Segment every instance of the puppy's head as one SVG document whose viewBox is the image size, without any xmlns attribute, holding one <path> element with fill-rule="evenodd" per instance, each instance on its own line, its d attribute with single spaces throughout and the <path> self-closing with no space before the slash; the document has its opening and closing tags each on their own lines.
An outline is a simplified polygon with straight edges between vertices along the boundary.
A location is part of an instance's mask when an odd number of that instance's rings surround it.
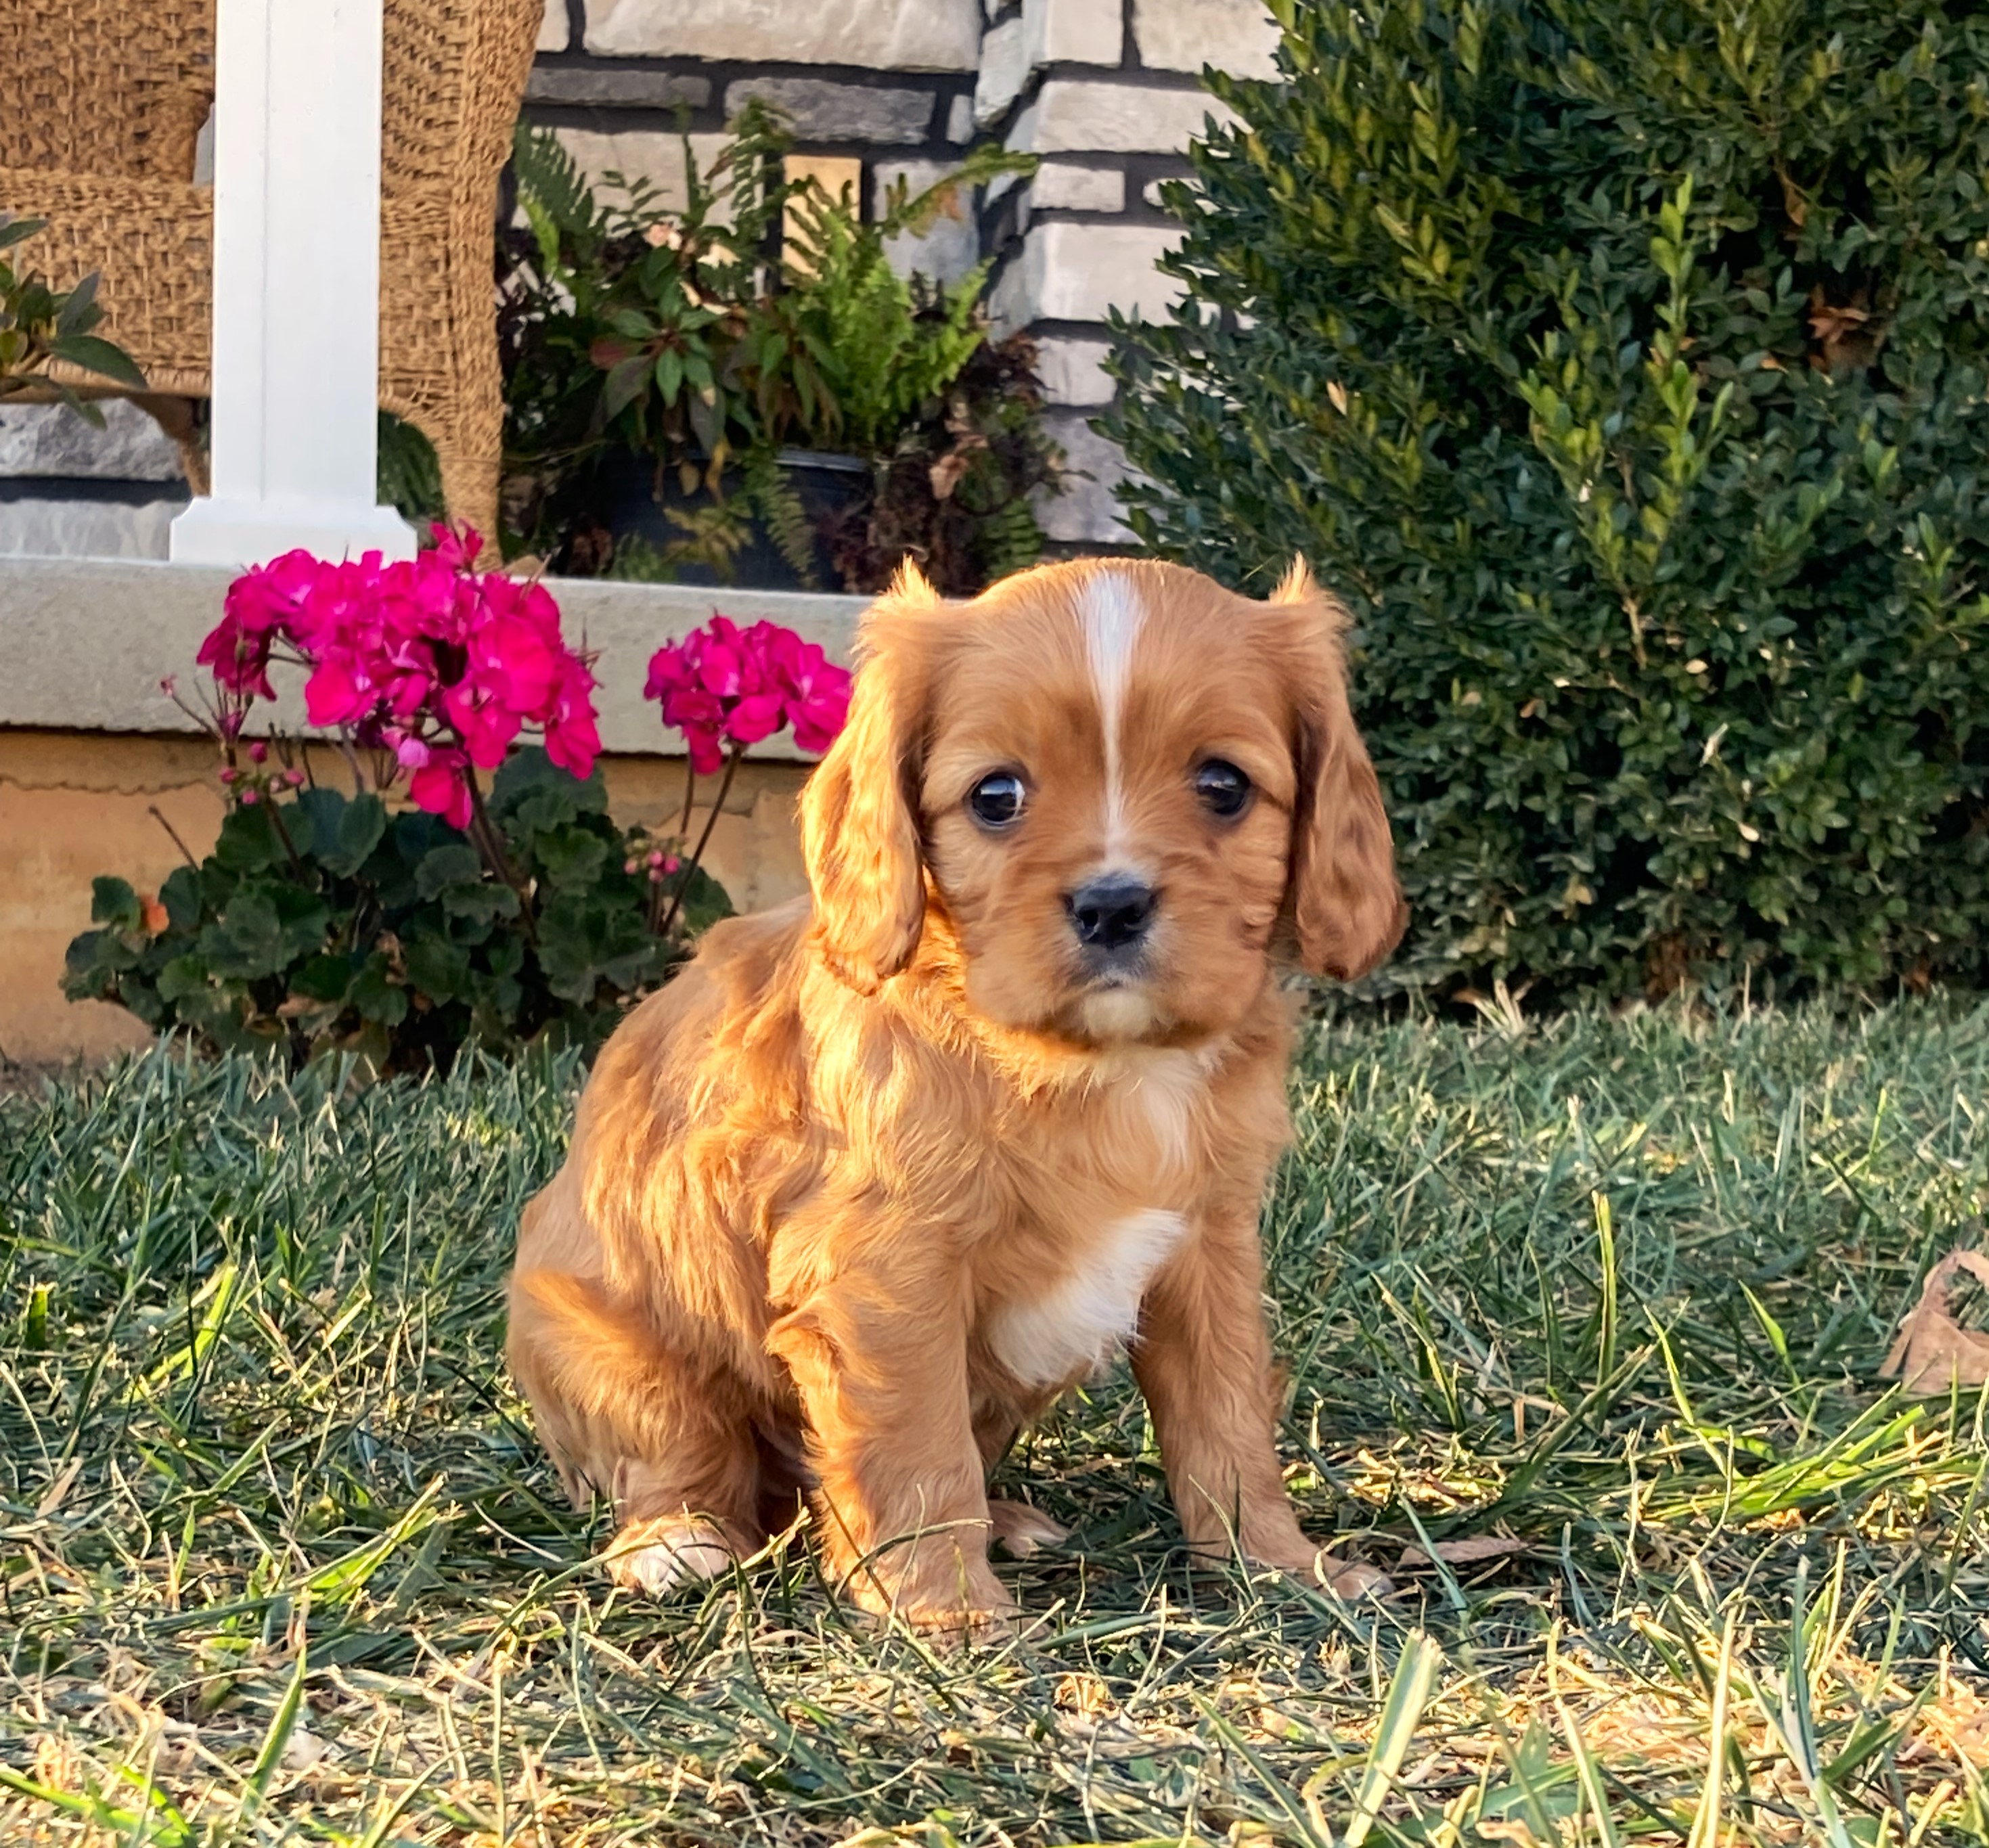
<svg viewBox="0 0 1989 1848">
<path fill-rule="evenodd" d="M 910 571 L 867 616 L 849 724 L 804 794 L 803 833 L 822 953 L 847 982 L 868 992 L 913 962 L 931 908 L 959 947 L 968 1004 L 988 1020 L 1087 1045 L 1190 1041 L 1232 1027 L 1256 1000 L 1273 961 L 1288 953 L 1311 971 L 1348 980 L 1374 966 L 1398 939 L 1405 917 L 1377 781 L 1347 708 L 1340 636 L 1343 614 L 1299 566 L 1266 603 L 1235 596 L 1197 573 L 1155 563 L 1104 560 L 1048 567 L 1009 578 L 971 603 L 945 605 Z"/>
</svg>

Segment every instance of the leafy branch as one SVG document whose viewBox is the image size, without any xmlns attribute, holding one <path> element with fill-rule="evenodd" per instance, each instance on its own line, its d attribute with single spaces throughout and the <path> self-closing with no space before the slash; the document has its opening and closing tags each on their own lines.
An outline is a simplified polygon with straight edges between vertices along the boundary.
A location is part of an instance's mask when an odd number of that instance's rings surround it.
<svg viewBox="0 0 1989 1848">
<path fill-rule="evenodd" d="M 143 391 L 146 382 L 141 371 L 120 347 L 93 332 L 103 317 L 97 299 L 99 276 L 93 272 L 66 292 L 57 292 L 34 272 L 19 269 L 0 254 L 0 402 L 31 390 L 50 393 L 98 428 L 103 426 L 103 414 L 65 380 L 50 375 L 49 367 L 56 362 L 74 367 L 130 389 Z M 45 228 L 46 221 L 0 214 L 0 253 L 5 252 Z"/>
</svg>

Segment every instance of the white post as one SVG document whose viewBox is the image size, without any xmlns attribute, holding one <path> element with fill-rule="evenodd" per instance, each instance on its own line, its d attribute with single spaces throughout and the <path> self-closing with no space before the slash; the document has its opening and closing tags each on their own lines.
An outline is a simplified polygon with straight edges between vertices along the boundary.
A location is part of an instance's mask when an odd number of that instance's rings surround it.
<svg viewBox="0 0 1989 1848">
<path fill-rule="evenodd" d="M 171 527 L 173 560 L 246 567 L 300 546 L 333 559 L 375 549 L 399 557 L 414 552 L 415 536 L 395 511 L 375 503 L 381 108 L 382 0 L 217 0 L 211 496 L 196 499 Z"/>
</svg>

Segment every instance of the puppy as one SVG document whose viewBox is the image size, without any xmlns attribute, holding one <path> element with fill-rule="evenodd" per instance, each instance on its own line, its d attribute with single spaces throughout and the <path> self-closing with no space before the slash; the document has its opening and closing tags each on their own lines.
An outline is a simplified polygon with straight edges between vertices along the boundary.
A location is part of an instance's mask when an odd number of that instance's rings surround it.
<svg viewBox="0 0 1989 1848">
<path fill-rule="evenodd" d="M 866 616 L 849 722 L 801 799 L 809 899 L 711 929 L 694 961 L 620 1025 L 592 1071 L 564 1167 L 524 1213 L 510 1292 L 510 1362 L 571 1494 L 612 1496 L 620 1528 L 608 1563 L 618 1580 L 654 1592 L 725 1569 L 791 1520 L 805 1496 L 833 1575 L 863 1606 L 941 1629 L 977 1628 L 1013 1609 L 988 1562 L 991 1538 L 1019 1553 L 1062 1534 L 1031 1507 L 988 1501 L 985 1475 L 1025 1423 L 1125 1345 L 1149 1407 L 1187 1542 L 1204 1555 L 1243 1554 L 1352 1596 L 1377 1579 L 1310 1542 L 1289 1505 L 1272 1440 L 1281 1403 L 1262 1312 L 1258 1220 L 1268 1176 L 1286 1139 L 1290 966 L 1347 980 L 1387 955 L 1405 922 L 1386 815 L 1344 692 L 1339 610 L 1297 565 L 1268 603 L 1245 599 L 1184 568 L 1103 560 L 1033 569 L 964 604 L 945 604 L 910 569 Z"/>
</svg>

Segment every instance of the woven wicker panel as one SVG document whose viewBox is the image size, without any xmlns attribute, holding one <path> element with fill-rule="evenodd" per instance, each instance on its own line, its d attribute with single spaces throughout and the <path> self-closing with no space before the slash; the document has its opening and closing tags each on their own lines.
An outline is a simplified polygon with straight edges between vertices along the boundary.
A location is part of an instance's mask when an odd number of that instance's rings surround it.
<svg viewBox="0 0 1989 1848">
<path fill-rule="evenodd" d="M 214 25 L 213 0 L 0 0 L 0 168 L 39 168 L 69 172 L 184 181 L 191 178 L 195 140 L 212 101 Z"/>
<path fill-rule="evenodd" d="M 381 267 L 381 404 L 421 425 L 435 445 L 450 512 L 494 534 L 503 414 L 496 337 L 491 242 L 497 176 L 508 154 L 544 8 L 540 0 L 388 0 L 385 21 Z"/>
<path fill-rule="evenodd" d="M 0 210 L 48 218 L 50 225 L 25 248 L 32 265 L 59 288 L 98 269 L 107 333 L 129 350 L 156 389 L 198 396 L 208 390 L 212 260 L 211 195 L 177 181 L 191 172 L 193 137 L 207 110 L 212 7 L 96 0 L 0 0 Z M 387 0 L 385 22 L 380 402 L 422 427 L 436 446 L 450 511 L 493 532 L 503 411 L 496 340 L 491 242 L 496 178 L 508 153 L 543 10 L 542 0 Z M 148 178 L 168 153 L 183 165 Z"/>
<path fill-rule="evenodd" d="M 102 273 L 98 299 L 106 313 L 100 332 L 125 348 L 150 379 L 159 373 L 207 374 L 211 341 L 212 195 L 208 188 L 158 181 L 115 181 L 39 171 L 0 170 L 0 211 L 47 219 L 46 227 L 15 249 L 16 260 L 62 290 L 94 271 Z"/>
</svg>

